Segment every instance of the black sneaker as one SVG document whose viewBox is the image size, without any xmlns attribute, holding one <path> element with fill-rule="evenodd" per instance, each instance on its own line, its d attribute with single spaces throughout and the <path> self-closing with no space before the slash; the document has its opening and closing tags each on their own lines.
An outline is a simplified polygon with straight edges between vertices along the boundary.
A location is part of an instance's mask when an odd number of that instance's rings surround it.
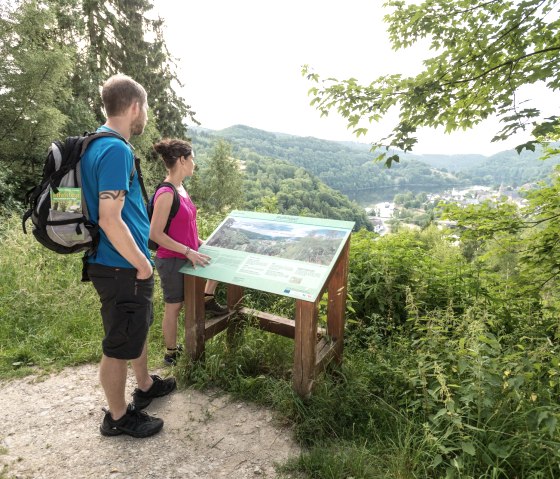
<svg viewBox="0 0 560 479">
<path fill-rule="evenodd" d="M 138 438 L 142 438 L 151 436 L 159 432 L 162 428 L 164 423 L 162 419 L 153 417 L 135 408 L 134 404 L 129 404 L 126 412 L 124 416 L 117 420 L 113 420 L 109 411 L 104 409 L 106 413 L 100 428 L 101 434 L 105 436 L 115 436 L 125 434 Z"/>
<path fill-rule="evenodd" d="M 223 315 L 229 312 L 228 308 L 219 304 L 213 296 L 209 296 L 205 301 L 205 312 L 212 316 L 216 316 Z"/>
<path fill-rule="evenodd" d="M 179 344 L 178 344 L 176 348 L 174 349 L 167 348 L 167 352 L 164 356 L 164 363 L 168 365 L 175 365 L 177 361 L 177 358 L 180 356 L 183 351 L 183 346 Z"/>
<path fill-rule="evenodd" d="M 137 410 L 141 410 L 147 407 L 151 403 L 152 399 L 167 395 L 176 389 L 176 380 L 172 377 L 164 379 L 156 375 L 151 375 L 153 383 L 150 389 L 145 392 L 138 388 L 135 389 L 133 393 L 133 402 Z"/>
</svg>

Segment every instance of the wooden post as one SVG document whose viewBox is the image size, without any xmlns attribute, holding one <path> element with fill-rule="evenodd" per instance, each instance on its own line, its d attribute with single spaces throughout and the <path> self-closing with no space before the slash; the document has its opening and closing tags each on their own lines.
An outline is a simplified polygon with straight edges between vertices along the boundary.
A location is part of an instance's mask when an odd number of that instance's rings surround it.
<svg viewBox="0 0 560 479">
<path fill-rule="evenodd" d="M 311 393 L 315 376 L 315 371 L 317 340 L 317 330 L 318 308 L 320 297 L 314 302 L 308 302 L 296 299 L 295 329 L 295 337 L 293 377 L 293 387 L 300 396 L 305 397 L 309 397 Z"/>
<path fill-rule="evenodd" d="M 184 299 L 185 321 L 185 342 L 186 350 L 192 359 L 196 360 L 200 358 L 204 352 L 205 346 L 205 319 L 204 290 L 205 280 L 199 277 L 186 274 L 184 280 Z"/>
<path fill-rule="evenodd" d="M 242 287 L 237 285 L 228 284 L 227 289 L 227 305 L 229 310 L 239 310 L 241 307 L 241 301 L 243 297 L 244 292 Z"/>
<path fill-rule="evenodd" d="M 349 248 L 349 239 L 340 254 L 337 264 L 328 284 L 327 328 L 327 334 L 334 342 L 335 353 L 334 360 L 339 363 L 342 361 L 346 303 L 347 295 L 348 262 Z"/>
</svg>

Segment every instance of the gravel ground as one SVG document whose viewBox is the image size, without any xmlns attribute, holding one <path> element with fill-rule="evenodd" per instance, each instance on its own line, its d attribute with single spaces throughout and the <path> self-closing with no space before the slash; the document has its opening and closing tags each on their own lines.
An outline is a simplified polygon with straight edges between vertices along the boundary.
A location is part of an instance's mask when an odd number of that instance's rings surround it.
<svg viewBox="0 0 560 479">
<path fill-rule="evenodd" d="M 253 405 L 240 402 L 218 392 L 201 392 L 189 389 L 174 392 L 170 396 L 154 400 L 146 411 L 164 419 L 165 424 L 162 432 L 150 438 L 138 439 L 122 436 L 106 438 L 100 435 L 99 426 L 104 414 L 101 409 L 105 402 L 95 364 L 66 369 L 56 375 L 33 377 L 1 382 L 0 407 L 4 414 L 0 431 L 0 478 L 35 479 L 54 478 L 58 479 L 95 478 L 149 478 L 166 479 L 269 478 L 280 477 L 275 470 L 275 465 L 301 453 L 290 430 L 276 424 L 270 411 Z M 131 370 L 126 394 L 131 394 L 134 388 Z"/>
</svg>

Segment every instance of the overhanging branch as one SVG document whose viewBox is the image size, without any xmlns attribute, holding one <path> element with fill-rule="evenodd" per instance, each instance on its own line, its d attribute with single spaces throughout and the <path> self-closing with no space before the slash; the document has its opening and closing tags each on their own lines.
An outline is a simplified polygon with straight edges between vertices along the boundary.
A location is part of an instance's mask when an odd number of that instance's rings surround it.
<svg viewBox="0 0 560 479">
<path fill-rule="evenodd" d="M 479 79 L 498 69 L 506 67 L 530 57 L 553 51 L 560 51 L 560 46 L 555 47 L 551 47 L 533 52 L 519 57 L 514 59 L 511 59 L 499 65 L 493 67 L 487 70 L 476 76 L 471 78 L 453 81 L 442 84 L 446 86 L 460 84 L 478 80 Z"/>
</svg>

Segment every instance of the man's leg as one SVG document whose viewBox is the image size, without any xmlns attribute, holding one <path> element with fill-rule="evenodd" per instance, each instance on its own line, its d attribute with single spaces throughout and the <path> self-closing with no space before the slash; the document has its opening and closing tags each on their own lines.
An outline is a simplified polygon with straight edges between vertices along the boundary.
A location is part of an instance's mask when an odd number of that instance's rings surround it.
<svg viewBox="0 0 560 479">
<path fill-rule="evenodd" d="M 139 390 L 146 391 L 151 387 L 153 383 L 153 379 L 149 374 L 147 364 L 147 341 L 145 341 L 141 356 L 131 361 L 131 363 L 137 382 Z"/>
<path fill-rule="evenodd" d="M 148 378 L 145 383 L 153 380 L 147 373 L 147 369 L 144 346 L 147 334 L 149 317 L 151 313 L 151 295 L 153 288 L 153 281 L 137 281 L 136 271 L 99 265 L 89 265 L 88 274 L 100 297 L 101 311 L 105 333 L 103 341 L 103 353 L 98 374 L 110 408 L 106 413 L 100 427 L 101 434 L 105 436 L 114 436 L 125 434 L 135 437 L 147 437 L 159 432 L 163 426 L 163 421 L 138 411 L 136 407 L 126 404 L 125 394 L 128 365 L 128 358 L 136 356 L 141 350 L 144 355 L 144 369 Z M 131 303 L 139 307 L 130 307 Z"/>
<path fill-rule="evenodd" d="M 176 383 L 175 378 L 171 377 L 164 379 L 156 375 L 149 375 L 147 367 L 147 343 L 146 341 L 141 356 L 136 359 L 131 361 L 132 365 L 138 384 L 138 386 L 133 393 L 133 401 L 136 409 L 140 410 L 145 408 L 151 403 L 152 399 L 164 396 L 176 389 Z"/>
<path fill-rule="evenodd" d="M 100 365 L 99 372 L 100 382 L 104 390 L 112 418 L 116 420 L 120 418 L 125 414 L 127 407 L 125 396 L 125 391 L 127 371 L 127 361 L 108 357 L 103 355 Z"/>
</svg>

